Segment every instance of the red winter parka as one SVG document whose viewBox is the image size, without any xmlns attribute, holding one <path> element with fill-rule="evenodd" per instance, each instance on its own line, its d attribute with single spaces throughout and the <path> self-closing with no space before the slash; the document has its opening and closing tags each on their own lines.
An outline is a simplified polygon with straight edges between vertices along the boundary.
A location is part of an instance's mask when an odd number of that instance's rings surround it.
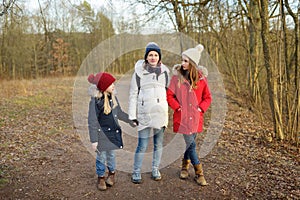
<svg viewBox="0 0 300 200">
<path fill-rule="evenodd" d="M 170 84 L 167 91 L 167 99 L 169 106 L 174 110 L 173 117 L 173 131 L 177 133 L 187 134 L 198 133 L 203 132 L 203 114 L 206 112 L 210 105 L 212 100 L 211 94 L 207 83 L 207 79 L 203 76 L 201 70 L 199 73 L 200 78 L 197 84 L 197 89 L 190 89 L 191 87 L 190 83 L 186 79 L 181 83 L 179 82 L 181 74 L 180 70 L 180 66 L 176 66 L 172 69 L 174 74 L 171 79 Z"/>
</svg>

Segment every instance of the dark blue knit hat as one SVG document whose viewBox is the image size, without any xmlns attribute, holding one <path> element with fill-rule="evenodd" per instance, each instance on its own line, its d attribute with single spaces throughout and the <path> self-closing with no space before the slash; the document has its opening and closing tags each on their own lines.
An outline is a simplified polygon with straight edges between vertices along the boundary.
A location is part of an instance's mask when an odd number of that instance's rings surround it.
<svg viewBox="0 0 300 200">
<path fill-rule="evenodd" d="M 145 53 L 144 60 L 146 60 L 149 52 L 152 51 L 156 51 L 159 55 L 159 62 L 161 59 L 161 50 L 159 46 L 154 42 L 149 42 L 146 47 Z"/>
</svg>

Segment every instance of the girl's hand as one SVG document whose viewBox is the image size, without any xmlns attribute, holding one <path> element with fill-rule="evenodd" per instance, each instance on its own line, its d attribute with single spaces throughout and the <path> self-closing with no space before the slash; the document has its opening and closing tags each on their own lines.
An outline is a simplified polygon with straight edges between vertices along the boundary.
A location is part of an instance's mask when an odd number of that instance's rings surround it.
<svg viewBox="0 0 300 200">
<path fill-rule="evenodd" d="M 137 119 L 133 119 L 132 121 L 131 119 L 130 125 L 133 127 L 135 127 L 139 125 L 139 123 Z"/>
<path fill-rule="evenodd" d="M 98 142 L 94 142 L 96 143 L 92 143 L 92 147 L 95 152 L 97 150 Z"/>
</svg>

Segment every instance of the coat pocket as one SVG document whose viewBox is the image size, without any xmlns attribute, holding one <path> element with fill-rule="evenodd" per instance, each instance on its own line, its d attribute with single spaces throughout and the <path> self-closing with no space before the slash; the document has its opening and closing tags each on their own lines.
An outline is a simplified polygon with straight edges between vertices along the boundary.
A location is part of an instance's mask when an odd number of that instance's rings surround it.
<svg viewBox="0 0 300 200">
<path fill-rule="evenodd" d="M 175 132 L 178 131 L 179 127 L 181 123 L 181 113 L 183 112 L 176 110 L 175 110 L 173 114 L 173 129 Z"/>
<path fill-rule="evenodd" d="M 102 128 L 102 132 L 100 134 L 98 145 L 99 152 L 100 151 L 110 150 L 119 149 L 123 149 L 122 131 L 121 129 L 112 130 L 108 128 Z"/>
<path fill-rule="evenodd" d="M 139 102 L 138 109 L 137 118 L 140 124 L 145 126 L 149 126 L 151 123 L 151 119 L 150 110 L 148 105 L 146 106 L 144 102 L 140 103 Z"/>
</svg>

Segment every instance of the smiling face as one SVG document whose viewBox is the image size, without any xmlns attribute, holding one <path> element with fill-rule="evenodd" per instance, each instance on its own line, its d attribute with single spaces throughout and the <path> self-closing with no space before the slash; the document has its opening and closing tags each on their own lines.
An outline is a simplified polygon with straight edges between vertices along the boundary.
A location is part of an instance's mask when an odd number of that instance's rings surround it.
<svg viewBox="0 0 300 200">
<path fill-rule="evenodd" d="M 182 61 L 181 65 L 182 63 L 182 68 L 185 70 L 190 70 L 190 65 L 189 58 L 187 56 L 183 55 L 182 56 Z"/>
<path fill-rule="evenodd" d="M 147 56 L 147 59 L 146 59 L 151 66 L 156 66 L 158 64 L 159 60 L 159 54 L 155 51 L 150 51 Z"/>
</svg>

